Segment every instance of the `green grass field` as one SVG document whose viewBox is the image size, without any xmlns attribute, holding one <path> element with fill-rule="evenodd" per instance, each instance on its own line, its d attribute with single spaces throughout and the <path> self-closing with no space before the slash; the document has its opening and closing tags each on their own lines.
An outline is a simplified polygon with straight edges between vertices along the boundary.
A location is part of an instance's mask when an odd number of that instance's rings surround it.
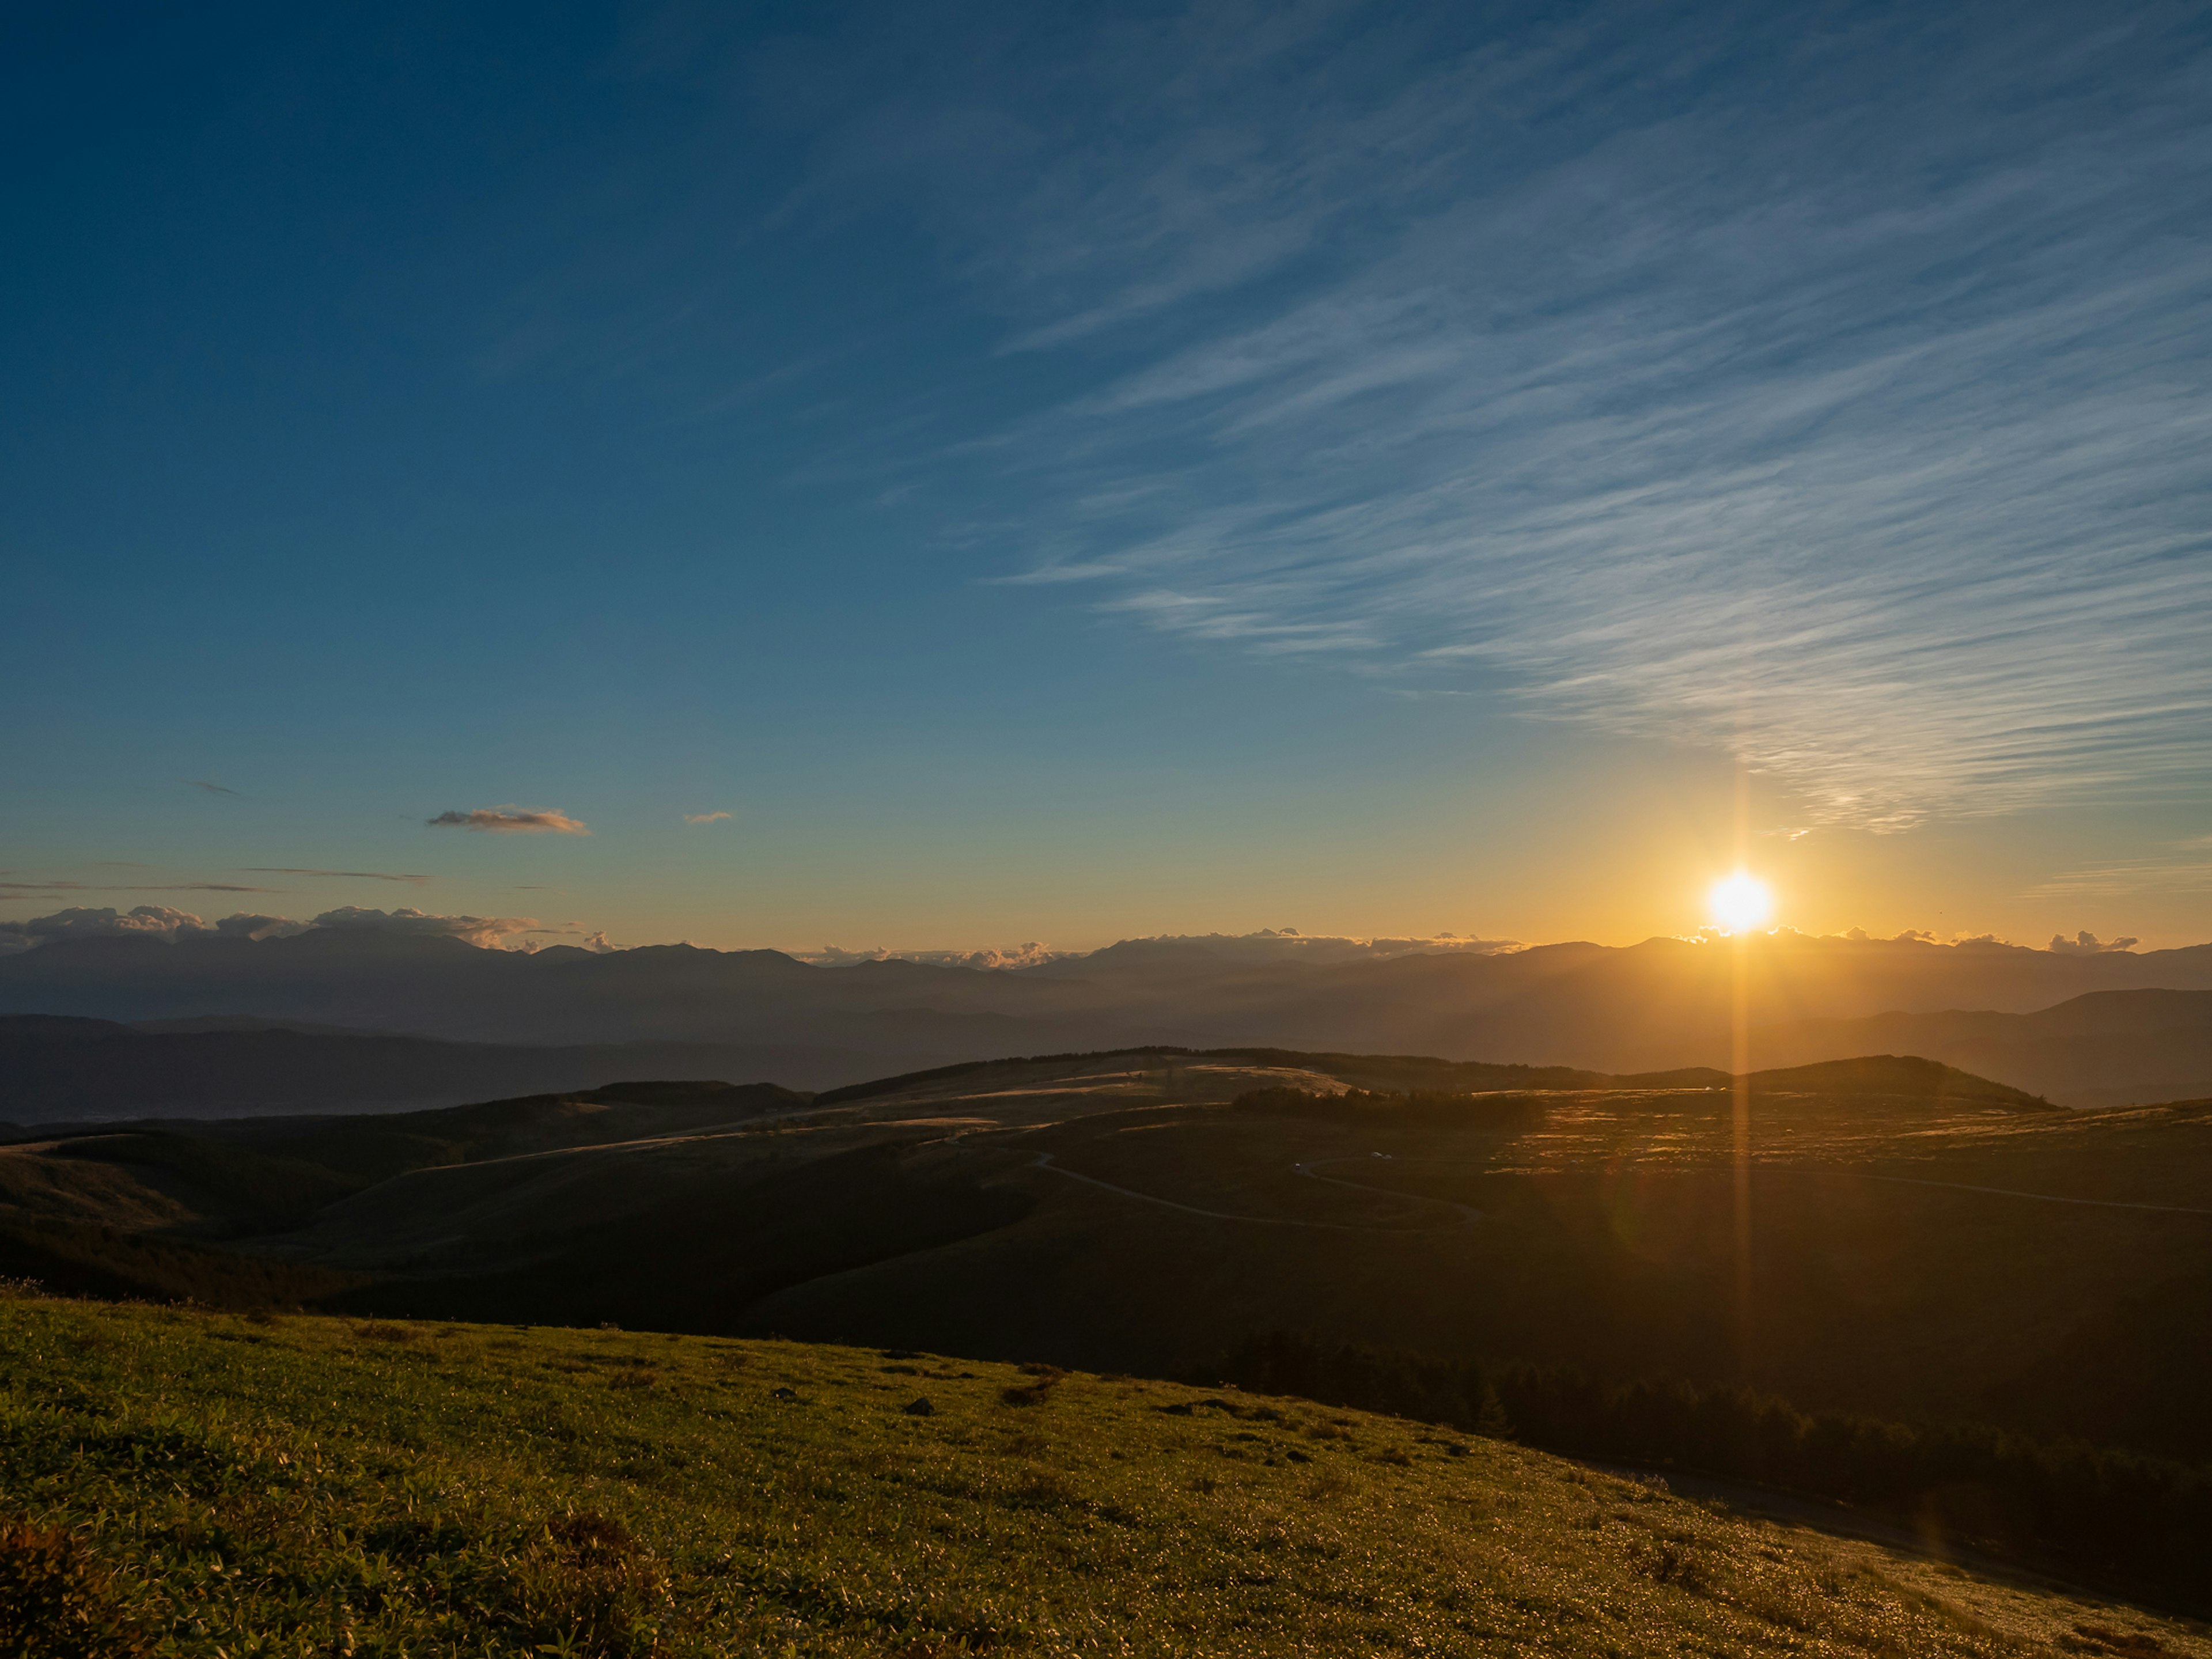
<svg viewBox="0 0 2212 1659">
<path fill-rule="evenodd" d="M 1138 1654 L 1548 1653 L 2212 1654 L 2205 1630 L 2023 1581 L 2005 1581 L 1825 1528 L 1759 1518 L 1510 1445 L 1285 1400 L 861 1349 L 707 1337 L 216 1313 L 14 1295 L 0 1299 L 0 1655 L 357 1656 L 1080 1653 Z"/>
</svg>

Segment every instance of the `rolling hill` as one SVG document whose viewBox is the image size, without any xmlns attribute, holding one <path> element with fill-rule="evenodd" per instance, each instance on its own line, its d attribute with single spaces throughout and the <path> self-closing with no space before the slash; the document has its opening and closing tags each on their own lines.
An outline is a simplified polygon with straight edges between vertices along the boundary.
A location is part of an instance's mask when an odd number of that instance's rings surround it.
<svg viewBox="0 0 2212 1659">
<path fill-rule="evenodd" d="M 2212 991 L 2138 989 L 2091 993 L 2028 1014 L 1953 1010 L 1914 1013 L 1893 1012 L 1867 1018 L 1810 1020 L 1760 1030 L 1755 1039 L 1756 1051 L 1775 1065 L 1874 1052 L 1922 1054 L 2080 1108 L 2129 1105 L 2162 1100 L 2212 1096 Z"/>
</svg>

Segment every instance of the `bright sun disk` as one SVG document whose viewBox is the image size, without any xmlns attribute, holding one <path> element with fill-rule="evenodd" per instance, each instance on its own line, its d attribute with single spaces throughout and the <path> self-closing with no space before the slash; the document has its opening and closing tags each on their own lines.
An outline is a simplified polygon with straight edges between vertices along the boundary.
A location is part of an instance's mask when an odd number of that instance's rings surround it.
<svg viewBox="0 0 2212 1659">
<path fill-rule="evenodd" d="M 1716 924 L 1731 933 L 1752 930 L 1767 920 L 1772 909 L 1771 894 L 1765 884 L 1747 872 L 1740 871 L 1714 884 L 1708 895 L 1709 910 Z"/>
</svg>

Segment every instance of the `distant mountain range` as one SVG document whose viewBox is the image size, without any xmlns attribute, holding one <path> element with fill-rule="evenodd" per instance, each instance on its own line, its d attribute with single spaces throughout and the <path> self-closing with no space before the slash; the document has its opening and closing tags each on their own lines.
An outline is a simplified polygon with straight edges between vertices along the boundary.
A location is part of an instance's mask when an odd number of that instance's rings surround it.
<svg viewBox="0 0 2212 1659">
<path fill-rule="evenodd" d="M 977 1059 L 1161 1043 L 1400 1053 L 1626 1073 L 1729 1064 L 1735 946 L 1662 939 L 1628 947 L 1567 944 L 1486 954 L 1461 951 L 1334 961 L 1230 940 L 1142 939 L 1015 970 L 890 961 L 814 967 L 777 951 L 654 946 L 600 954 L 563 946 L 527 954 L 481 949 L 452 939 L 318 929 L 288 938 L 94 938 L 58 941 L 0 960 L 0 1012 L 127 1023 L 130 1034 L 17 1027 L 1 1055 L 0 1118 L 71 1115 L 130 1097 L 147 1110 L 251 1111 L 438 1103 L 653 1076 L 718 1077 L 823 1089 L 905 1070 Z M 1875 1053 L 1919 1053 L 2070 1104 L 2104 1104 L 2212 1094 L 2212 949 L 2068 953 L 2000 945 L 1806 938 L 1785 933 L 1753 940 L 1741 951 L 1758 1066 Z"/>
<path fill-rule="evenodd" d="M 2027 1015 L 1993 1012 L 1891 1012 L 1856 1020 L 1808 1020 L 1761 1032 L 1757 1046 L 1762 1062 L 1783 1065 L 1854 1054 L 1910 1052 L 2042 1094 L 2063 1104 L 2090 1107 L 2212 1097 L 2212 991 L 2142 990 L 2094 992 Z"/>
<path fill-rule="evenodd" d="M 844 1078 L 839 1056 L 802 1048 L 668 1042 L 563 1046 L 483 1044 L 233 1018 L 124 1024 L 76 1017 L 0 1017 L 0 1120 L 20 1125 L 173 1116 L 209 1118 L 447 1106 L 508 1097 L 586 1091 L 629 1079 Z"/>
</svg>

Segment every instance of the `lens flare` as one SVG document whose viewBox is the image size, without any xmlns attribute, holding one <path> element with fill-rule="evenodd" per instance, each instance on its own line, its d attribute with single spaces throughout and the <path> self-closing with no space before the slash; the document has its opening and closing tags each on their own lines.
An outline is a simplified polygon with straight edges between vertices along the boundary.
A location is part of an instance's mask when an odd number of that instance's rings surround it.
<svg viewBox="0 0 2212 1659">
<path fill-rule="evenodd" d="M 1730 933 L 1740 933 L 1756 928 L 1768 919 L 1772 910 L 1771 894 L 1765 884 L 1747 872 L 1739 871 L 1713 885 L 1708 895 L 1709 911 L 1716 925 Z"/>
</svg>

